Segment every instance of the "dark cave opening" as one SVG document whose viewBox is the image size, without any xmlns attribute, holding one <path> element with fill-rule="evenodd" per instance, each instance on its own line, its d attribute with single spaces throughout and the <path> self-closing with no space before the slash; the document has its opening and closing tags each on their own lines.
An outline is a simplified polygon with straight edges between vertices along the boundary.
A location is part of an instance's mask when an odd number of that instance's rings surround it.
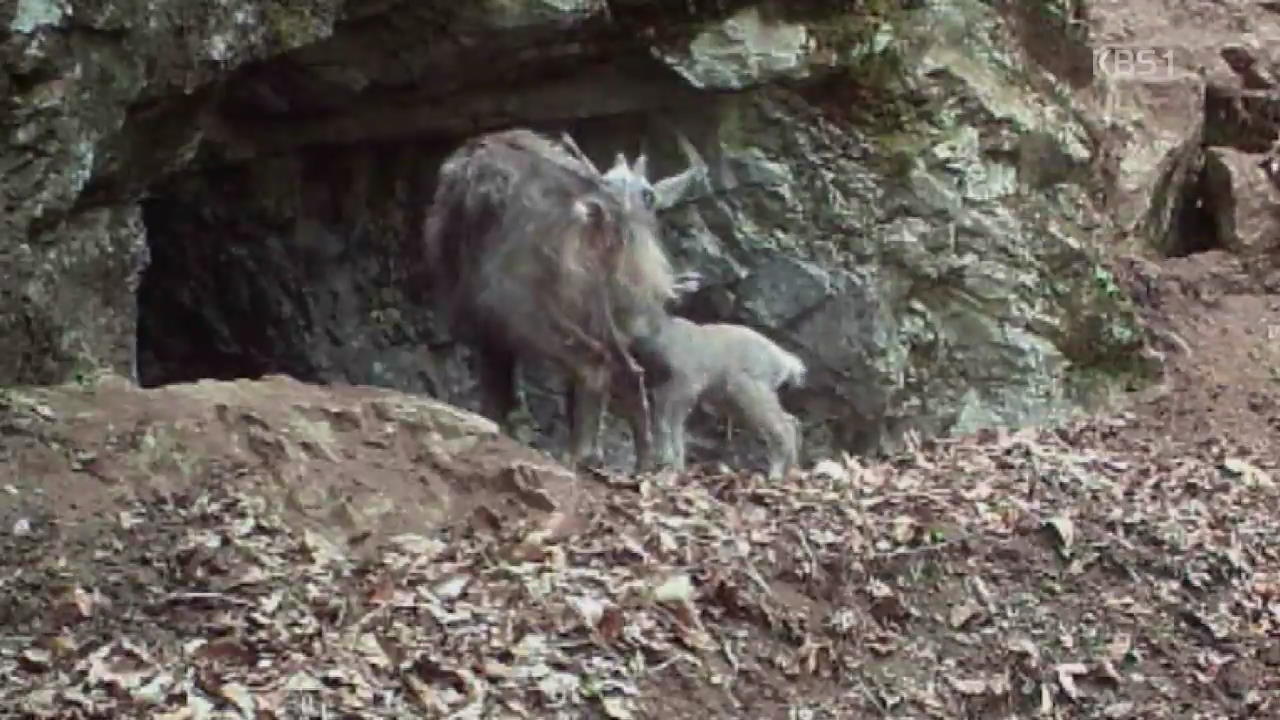
<svg viewBox="0 0 1280 720">
<path fill-rule="evenodd" d="M 418 157 L 399 148 L 363 147 L 317 149 L 181 174 L 154 188 L 142 211 L 151 257 L 138 292 L 138 374 L 143 387 L 210 379 L 230 380 L 280 374 L 315 383 L 352 382 L 422 390 L 419 311 L 403 295 L 401 251 L 405 236 L 404 186 L 369 168 L 392 168 L 402 179 L 419 165 L 391 162 L 393 157 Z"/>
<path fill-rule="evenodd" d="M 208 378 L 226 380 L 284 374 L 305 382 L 369 384 L 442 397 L 467 395 L 466 363 L 456 359 L 452 340 L 433 312 L 414 240 L 432 194 L 439 162 L 469 135 L 514 123 L 555 135 L 567 130 L 602 167 L 621 149 L 634 157 L 648 138 L 662 138 L 650 172 L 665 172 L 675 156 L 675 141 L 653 122 L 654 103 L 663 109 L 689 97 L 671 71 L 639 47 L 631 51 L 609 50 L 607 64 L 593 53 L 569 66 L 547 59 L 529 82 L 528 99 L 486 69 L 464 89 L 444 87 L 412 91 L 413 113 L 392 101 L 401 90 L 368 91 L 368 102 L 340 102 L 351 89 L 336 88 L 327 73 L 313 74 L 288 57 L 240 69 L 208 99 L 208 113 L 217 120 L 183 170 L 150 186 L 142 213 L 151 257 L 138 291 L 137 356 L 138 380 L 145 388 Z M 530 117 L 516 122 L 512 110 L 459 122 L 453 107 L 424 104 L 423 91 L 487 107 L 489 95 L 513 93 Z M 636 100 L 601 99 L 593 107 L 553 108 L 567 90 L 575 93 L 617 77 L 633 89 Z M 468 69 L 473 52 L 462 47 L 431 58 L 439 74 Z M 519 33 L 503 39 L 522 47 L 533 41 Z M 299 52 L 339 53 L 340 46 Z M 533 63 L 519 62 L 526 72 L 534 73 Z"/>
<path fill-rule="evenodd" d="M 269 298 L 274 290 L 264 286 L 270 280 L 256 275 L 234 227 L 221 226 L 195 208 L 178 193 L 165 193 L 142 204 L 151 258 L 138 289 L 137 351 L 139 384 L 146 387 L 208 379 L 229 380 L 260 377 L 279 372 L 305 379 L 311 370 L 273 342 L 269 328 L 275 322 Z"/>
<path fill-rule="evenodd" d="M 442 397 L 467 384 L 465 364 L 450 350 L 455 344 L 433 313 L 414 239 L 433 192 L 439 162 L 465 138 L 436 136 L 420 139 L 313 146 L 232 165 L 199 166 L 156 185 L 142 207 L 151 258 L 138 291 L 138 378 L 144 388 L 207 379 L 256 379 L 268 374 L 285 374 L 305 382 L 369 384 Z M 644 137 L 647 120 L 637 113 L 528 125 L 551 135 L 568 130 L 602 167 L 617 149 L 634 156 L 645 145 L 640 139 L 615 148 L 617 137 Z M 650 165 L 658 172 L 670 171 L 673 148 Z"/>
<path fill-rule="evenodd" d="M 1176 190 L 1175 215 L 1170 227 L 1171 232 L 1163 253 L 1167 257 L 1183 257 L 1222 248 L 1217 216 L 1219 209 L 1216 205 L 1219 201 L 1219 193 L 1215 192 L 1214 179 L 1207 163 L 1202 161 L 1181 188 Z"/>
</svg>

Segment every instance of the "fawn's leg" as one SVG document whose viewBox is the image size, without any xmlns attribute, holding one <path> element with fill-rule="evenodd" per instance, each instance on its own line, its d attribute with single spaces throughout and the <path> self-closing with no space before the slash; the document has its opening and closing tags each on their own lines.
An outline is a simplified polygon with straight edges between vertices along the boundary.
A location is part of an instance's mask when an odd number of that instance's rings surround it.
<svg viewBox="0 0 1280 720">
<path fill-rule="evenodd" d="M 763 439 L 767 447 L 769 462 L 768 476 L 771 481 L 783 480 L 797 459 L 796 439 L 796 426 L 793 418 L 782 406 L 775 391 L 760 382 L 748 377 L 734 377 L 727 384 L 726 393 L 746 423 L 752 427 Z"/>
</svg>

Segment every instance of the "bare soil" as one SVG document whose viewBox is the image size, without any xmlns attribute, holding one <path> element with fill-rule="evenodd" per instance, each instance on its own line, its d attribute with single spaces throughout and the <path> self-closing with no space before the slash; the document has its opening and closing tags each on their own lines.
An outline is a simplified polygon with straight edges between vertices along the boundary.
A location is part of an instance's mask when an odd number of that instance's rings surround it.
<svg viewBox="0 0 1280 720">
<path fill-rule="evenodd" d="M 3 391 L 0 398 L 0 657 L 0 715 L 7 717 L 164 717 L 785 718 L 926 717 L 1196 718 L 1280 716 L 1280 544 L 1275 521 L 1280 479 L 1280 296 L 1266 293 L 1230 255 L 1207 253 L 1178 260 L 1118 260 L 1113 269 L 1141 307 L 1167 367 L 1161 384 L 1133 395 L 1128 407 L 1065 426 L 938 440 L 883 463 L 828 460 L 781 487 L 736 474 L 575 479 L 539 454 L 496 434 L 490 423 L 431 401 L 370 388 L 308 386 L 283 378 L 138 390 L 111 379 L 84 387 Z"/>
</svg>

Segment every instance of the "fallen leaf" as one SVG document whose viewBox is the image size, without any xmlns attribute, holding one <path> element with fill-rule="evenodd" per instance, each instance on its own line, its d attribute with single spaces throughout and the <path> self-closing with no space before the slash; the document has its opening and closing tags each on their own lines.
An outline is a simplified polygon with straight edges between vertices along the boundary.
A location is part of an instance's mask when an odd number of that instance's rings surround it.
<svg viewBox="0 0 1280 720">
<path fill-rule="evenodd" d="M 158 712 L 152 715 L 153 720 L 189 720 L 195 716 L 192 708 L 189 704 L 166 712 Z"/>
<path fill-rule="evenodd" d="M 1075 676 L 1084 675 L 1088 673 L 1088 667 L 1081 663 L 1064 663 L 1056 666 L 1055 671 L 1059 682 L 1067 696 L 1073 700 L 1077 700 L 1082 696 L 1074 681 Z"/>
<path fill-rule="evenodd" d="M 985 693 L 987 689 L 987 683 L 981 679 L 961 679 L 953 677 L 947 677 L 948 681 L 957 691 L 964 695 L 973 696 L 981 695 Z"/>
<path fill-rule="evenodd" d="M 94 606 L 94 596 L 79 586 L 73 586 L 64 589 L 60 594 L 55 597 L 51 607 L 51 615 L 58 624 L 66 625 L 81 622 L 93 616 Z"/>
<path fill-rule="evenodd" d="M 839 463 L 829 458 L 825 458 L 817 462 L 810 471 L 811 476 L 816 479 L 828 482 L 841 481 L 847 482 L 849 479 L 849 474 L 847 469 Z"/>
<path fill-rule="evenodd" d="M 1030 638 L 1023 636 L 1011 638 L 1005 645 L 1010 651 L 1027 655 L 1033 661 L 1038 661 L 1040 656 L 1039 649 Z"/>
<path fill-rule="evenodd" d="M 50 668 L 52 661 L 52 653 L 47 650 L 40 648 L 28 648 L 19 655 L 20 662 L 24 669 L 30 672 L 45 672 Z"/>
<path fill-rule="evenodd" d="M 1099 675 L 1117 684 L 1121 683 L 1123 679 L 1116 669 L 1113 662 L 1107 658 L 1099 661 L 1097 670 Z"/>
<path fill-rule="evenodd" d="M 693 587 L 691 579 L 685 574 L 678 574 L 670 577 L 654 590 L 654 599 L 661 603 L 679 603 L 692 601 L 693 593 Z"/>
<path fill-rule="evenodd" d="M 981 614 L 982 610 L 975 604 L 967 601 L 952 607 L 949 617 L 949 624 L 954 629 L 959 629 L 971 620 Z"/>
<path fill-rule="evenodd" d="M 903 545 L 910 543 L 916 535 L 917 525 L 916 521 L 910 516 L 901 515 L 893 518 L 891 533 L 893 538 L 898 544 Z"/>
<path fill-rule="evenodd" d="M 442 600 L 455 600 L 461 596 L 467 586 L 471 581 L 471 577 L 464 575 L 456 575 L 436 585 L 433 589 L 433 593 Z"/>
<path fill-rule="evenodd" d="M 593 598 L 581 597 L 570 597 L 568 601 L 571 606 L 577 611 L 584 624 L 591 629 L 595 629 L 604 615 L 605 604 L 599 600 Z"/>
<path fill-rule="evenodd" d="M 1051 692 L 1047 683 L 1041 682 L 1039 686 L 1040 703 L 1037 709 L 1037 716 L 1046 717 L 1052 714 L 1054 705 L 1052 699 L 1053 693 Z"/>
<path fill-rule="evenodd" d="M 610 606 L 605 608 L 599 623 L 597 629 L 602 639 L 606 642 L 611 642 L 615 640 L 620 636 L 625 624 L 623 613 L 616 607 Z"/>
<path fill-rule="evenodd" d="M 1057 516 L 1046 521 L 1046 524 L 1054 530 L 1063 551 L 1070 552 L 1075 540 L 1075 528 L 1073 523 L 1067 518 L 1063 516 Z"/>
<path fill-rule="evenodd" d="M 607 716 L 616 720 L 631 720 L 634 716 L 628 706 L 628 701 L 622 698 L 610 697 L 604 697 L 601 701 L 603 711 Z"/>
<path fill-rule="evenodd" d="M 1243 459 L 1231 457 L 1224 460 L 1222 466 L 1223 470 L 1232 475 L 1242 479 L 1247 488 L 1271 489 L 1275 488 L 1275 483 L 1268 473 Z"/>
<path fill-rule="evenodd" d="M 439 540 L 421 535 L 405 533 L 391 537 L 390 542 L 398 546 L 407 553 L 429 559 L 434 557 L 445 549 L 447 545 Z"/>
<path fill-rule="evenodd" d="M 1135 704 L 1132 702 L 1119 702 L 1106 706 L 1103 710 L 1103 715 L 1110 720 L 1122 720 L 1125 718 L 1135 717 L 1134 712 Z"/>
<path fill-rule="evenodd" d="M 132 696 L 135 701 L 151 705 L 158 706 L 164 702 L 175 682 L 174 676 L 167 672 L 163 672 L 158 674 L 145 685 L 133 691 Z"/>
</svg>

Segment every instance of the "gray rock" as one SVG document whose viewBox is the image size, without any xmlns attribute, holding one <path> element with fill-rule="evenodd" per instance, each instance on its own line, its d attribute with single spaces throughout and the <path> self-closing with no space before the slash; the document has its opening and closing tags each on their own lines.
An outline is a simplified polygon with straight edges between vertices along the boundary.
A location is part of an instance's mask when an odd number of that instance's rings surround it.
<svg viewBox="0 0 1280 720">
<path fill-rule="evenodd" d="M 1242 152 L 1228 148 L 1212 148 L 1206 151 L 1206 199 L 1213 211 L 1217 240 L 1220 246 L 1252 261 L 1275 265 L 1280 244 L 1280 218 L 1275 210 L 1280 199 L 1280 192 L 1277 188 L 1278 173 L 1273 180 L 1264 169 L 1275 159 L 1262 155 Z"/>
<path fill-rule="evenodd" d="M 833 282 L 829 274 L 816 264 L 779 255 L 771 260 L 764 260 L 737 288 L 740 312 L 749 324 L 779 329 L 835 293 Z"/>
<path fill-rule="evenodd" d="M 665 61 L 694 87 L 703 90 L 741 90 L 781 79 L 802 79 L 808 76 L 816 43 L 808 27 L 803 24 L 767 19 L 758 7 L 750 6 L 700 32 L 684 47 L 676 51 L 655 50 L 655 55 Z"/>
</svg>

